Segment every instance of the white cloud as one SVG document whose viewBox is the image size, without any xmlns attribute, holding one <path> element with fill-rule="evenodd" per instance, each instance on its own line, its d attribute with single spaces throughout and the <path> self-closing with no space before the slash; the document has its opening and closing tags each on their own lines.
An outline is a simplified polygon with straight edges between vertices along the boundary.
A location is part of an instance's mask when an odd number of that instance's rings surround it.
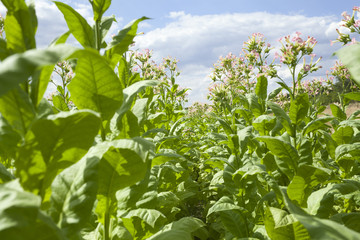
<svg viewBox="0 0 360 240">
<path fill-rule="evenodd" d="M 207 93 L 208 86 L 211 82 L 209 76 L 211 72 L 211 68 L 221 55 L 225 55 L 229 52 L 236 54 L 240 53 L 243 42 L 247 40 L 250 35 L 255 32 L 260 32 L 264 34 L 267 41 L 277 48 L 279 46 L 278 39 L 289 34 L 293 34 L 297 31 L 302 32 L 304 37 L 311 36 L 315 37 L 318 43 L 314 50 L 318 57 L 322 55 L 323 59 L 320 63 L 323 67 L 316 76 L 325 75 L 326 72 L 333 63 L 335 59 L 330 57 L 340 46 L 330 46 L 330 41 L 336 39 L 337 33 L 334 31 L 340 19 L 334 16 L 308 17 L 301 15 L 292 15 L 272 14 L 265 12 L 259 12 L 243 14 L 231 14 L 207 15 L 199 16 L 187 14 L 183 12 L 171 12 L 168 16 L 171 20 L 165 27 L 155 29 L 136 39 L 136 47 L 153 49 L 156 57 L 171 55 L 181 60 L 179 66 L 182 73 L 182 78 L 179 82 L 182 87 L 188 87 L 194 89 L 190 96 L 190 102 L 202 100 Z M 280 71 L 283 76 L 288 75 L 283 67 Z M 275 88 L 277 85 L 271 84 L 270 88 Z"/>
</svg>

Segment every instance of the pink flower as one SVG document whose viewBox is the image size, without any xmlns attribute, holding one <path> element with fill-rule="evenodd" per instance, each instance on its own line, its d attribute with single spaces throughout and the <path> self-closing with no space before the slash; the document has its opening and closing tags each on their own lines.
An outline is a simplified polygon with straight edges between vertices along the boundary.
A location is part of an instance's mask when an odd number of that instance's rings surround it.
<svg viewBox="0 0 360 240">
<path fill-rule="evenodd" d="M 307 65 L 304 66 L 304 71 L 307 72 L 311 70 L 311 66 L 307 64 Z"/>
</svg>

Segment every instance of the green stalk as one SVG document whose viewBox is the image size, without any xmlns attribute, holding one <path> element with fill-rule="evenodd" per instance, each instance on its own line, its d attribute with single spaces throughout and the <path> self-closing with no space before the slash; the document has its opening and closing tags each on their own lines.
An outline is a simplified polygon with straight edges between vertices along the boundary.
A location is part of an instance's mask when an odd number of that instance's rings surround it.
<svg viewBox="0 0 360 240">
<path fill-rule="evenodd" d="M 95 47 L 97 51 L 100 51 L 102 38 L 101 33 L 100 25 L 101 17 L 99 17 L 99 18 L 95 23 Z"/>
<path fill-rule="evenodd" d="M 109 199 L 107 199 L 106 202 L 106 207 L 104 219 L 104 239 L 106 240 L 110 240 L 110 236 L 109 232 L 110 228 L 110 222 L 109 205 Z"/>
</svg>

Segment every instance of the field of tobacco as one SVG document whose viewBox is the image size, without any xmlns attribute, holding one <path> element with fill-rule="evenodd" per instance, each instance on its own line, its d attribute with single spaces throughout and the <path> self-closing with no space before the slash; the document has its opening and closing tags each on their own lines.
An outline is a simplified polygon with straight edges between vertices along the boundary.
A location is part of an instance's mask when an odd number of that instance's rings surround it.
<svg viewBox="0 0 360 240">
<path fill-rule="evenodd" d="M 347 106 L 352 102 L 360 101 L 360 45 L 343 33 L 334 41 L 347 45 L 335 54 L 340 58 L 326 79 L 306 80 L 321 67 L 313 51 L 317 43 L 314 37 L 302 38 L 301 33 L 281 38 L 282 46 L 275 56 L 283 67 L 287 68 L 292 77 L 290 86 L 277 74 L 278 64 L 268 64 L 273 49 L 262 34 L 253 34 L 244 44 L 242 56 L 230 54 L 220 59 L 214 66 L 208 99 L 211 104 L 196 104 L 186 107 L 188 89 L 182 89 L 176 81 L 180 73 L 177 68 L 177 60 L 169 57 L 158 63 L 152 61 L 152 51 L 135 51 L 130 47 L 136 39 L 138 24 L 148 19 L 144 17 L 132 21 L 107 43 L 104 39 L 116 17 L 103 16 L 111 4 L 111 0 L 90 0 L 94 15 L 94 26 L 90 26 L 84 17 L 67 4 L 57 1 L 53 2 L 63 15 L 69 30 L 43 49 L 37 49 L 35 39 L 37 20 L 34 5 L 23 0 L 0 0 L 9 12 L 1 21 L 3 32 L 0 44 L 0 239 L 12 240 L 33 239 L 80 239 L 129 240 L 134 239 L 171 240 L 294 239 L 360 239 L 360 110 L 346 115 Z M 360 9 L 355 7 L 352 16 L 344 15 L 344 25 L 354 33 L 360 33 L 356 16 Z M 331 114 L 325 114 L 325 95 L 333 98 L 330 104 Z M 269 79 L 275 80 L 279 87 L 269 93 L 268 86 Z M 56 86 L 56 92 L 45 98 L 49 83 Z M 71 34 L 78 42 L 78 46 L 73 46 L 66 43 Z"/>
</svg>

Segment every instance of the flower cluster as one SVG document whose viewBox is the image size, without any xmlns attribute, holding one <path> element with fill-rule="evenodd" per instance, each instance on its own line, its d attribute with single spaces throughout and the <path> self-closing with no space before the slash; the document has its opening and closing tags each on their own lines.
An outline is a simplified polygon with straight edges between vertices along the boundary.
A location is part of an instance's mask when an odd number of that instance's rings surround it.
<svg viewBox="0 0 360 240">
<path fill-rule="evenodd" d="M 351 76 L 349 71 L 345 65 L 343 65 L 341 61 L 336 61 L 333 67 L 330 68 L 330 73 L 328 72 L 328 76 L 329 74 L 332 76 L 328 77 L 330 79 L 336 78 L 343 86 L 343 88 L 350 88 L 351 91 L 355 90 L 359 90 L 356 84 L 354 84 L 354 82 Z M 350 86 L 345 86 L 348 85 Z"/>
<path fill-rule="evenodd" d="M 267 61 L 271 49 L 271 45 L 265 42 L 263 34 L 255 33 L 243 44 L 242 53 L 238 56 L 231 53 L 224 57 L 221 57 L 215 65 L 214 63 L 214 69 L 210 77 L 215 84 L 209 88 L 210 93 L 207 99 L 214 100 L 220 97 L 225 97 L 224 91 L 231 91 L 230 95 L 227 94 L 228 101 L 240 94 L 244 94 L 254 92 L 256 80 L 259 76 L 263 75 L 267 77 L 276 77 L 277 72 L 273 63 L 268 64 Z"/>
<path fill-rule="evenodd" d="M 360 19 L 355 19 L 355 17 L 359 12 L 360 14 L 360 7 L 357 6 L 353 7 L 353 12 L 351 17 L 346 11 L 341 14 L 343 18 L 340 26 L 346 29 L 351 33 L 359 33 L 360 35 Z M 341 33 L 339 29 L 336 29 L 337 33 L 338 33 L 338 37 L 336 40 L 332 41 L 331 40 L 331 44 L 338 42 L 342 42 L 344 46 L 345 45 L 349 43 L 352 44 L 356 43 L 356 39 L 355 38 L 351 38 L 349 33 Z"/>
</svg>

